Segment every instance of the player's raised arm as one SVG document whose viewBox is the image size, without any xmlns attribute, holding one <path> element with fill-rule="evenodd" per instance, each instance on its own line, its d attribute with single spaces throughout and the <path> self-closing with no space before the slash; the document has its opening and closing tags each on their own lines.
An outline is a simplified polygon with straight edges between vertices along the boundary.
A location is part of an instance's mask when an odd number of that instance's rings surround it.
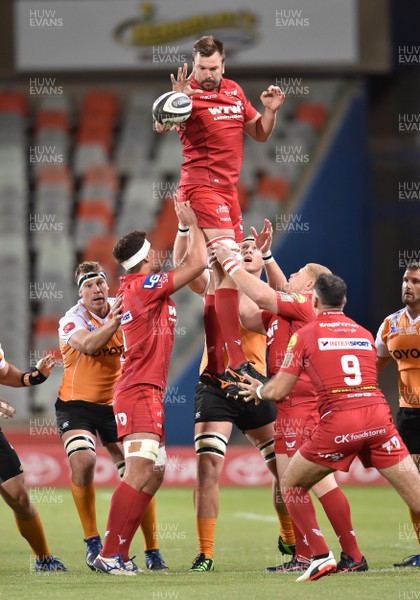
<svg viewBox="0 0 420 600">
<path fill-rule="evenodd" d="M 279 291 L 284 290 L 287 279 L 282 270 L 272 255 L 271 249 L 273 234 L 273 228 L 271 222 L 267 219 L 265 219 L 263 228 L 259 234 L 254 227 L 249 228 L 254 236 L 256 244 L 261 253 L 267 278 L 268 283 L 271 288 Z"/>
<path fill-rule="evenodd" d="M 203 273 L 207 266 L 207 251 L 204 236 L 202 230 L 198 227 L 196 217 L 194 212 L 190 207 L 188 202 L 184 203 L 178 203 L 177 212 L 180 222 L 189 229 L 189 239 L 187 251 L 180 265 L 175 268 L 173 278 L 175 291 L 192 281 Z"/>
<path fill-rule="evenodd" d="M 189 227 L 179 220 L 178 225 L 178 228 L 174 243 L 173 252 L 173 259 L 174 267 L 177 267 L 181 265 L 187 254 L 190 241 Z M 210 284 L 210 271 L 206 268 L 202 273 L 188 284 L 188 287 L 195 293 L 201 296 L 207 292 Z M 178 204 L 175 200 L 174 204 L 175 210 L 179 219 L 178 210 Z"/>
<path fill-rule="evenodd" d="M 214 244 L 216 255 L 219 262 L 241 290 L 257 304 L 259 308 L 267 309 L 277 315 L 277 296 L 275 290 L 269 287 L 266 283 L 255 277 L 241 268 L 233 252 L 228 248 L 222 244 Z"/>
<path fill-rule="evenodd" d="M 285 97 L 284 92 L 277 86 L 271 85 L 261 93 L 260 99 L 264 107 L 264 111 L 262 115 L 258 113 L 256 117 L 250 121 L 246 122 L 244 126 L 244 130 L 246 134 L 256 141 L 263 142 L 267 141 L 273 131 L 276 121 L 276 115 L 277 111 L 283 104 Z"/>
</svg>

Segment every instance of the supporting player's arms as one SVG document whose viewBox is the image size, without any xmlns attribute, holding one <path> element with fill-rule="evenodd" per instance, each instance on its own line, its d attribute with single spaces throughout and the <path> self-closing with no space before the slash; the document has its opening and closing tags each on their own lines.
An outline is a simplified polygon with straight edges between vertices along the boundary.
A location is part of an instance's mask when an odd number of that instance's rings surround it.
<svg viewBox="0 0 420 600">
<path fill-rule="evenodd" d="M 178 217 L 178 230 L 175 238 L 173 250 L 173 259 L 174 267 L 182 266 L 181 265 L 187 254 L 189 246 L 191 242 L 189 232 L 189 227 L 182 222 L 179 213 L 179 204 L 175 199 L 174 204 L 175 211 Z M 195 293 L 201 296 L 206 293 L 209 287 L 210 272 L 206 269 L 187 285 Z"/>
<path fill-rule="evenodd" d="M 204 236 L 202 230 L 198 228 L 196 217 L 188 202 L 178 204 L 177 211 L 178 217 L 181 222 L 189 228 L 189 240 L 188 249 L 180 265 L 174 269 L 173 274 L 174 291 L 176 291 L 189 283 L 203 273 L 207 266 L 207 251 Z"/>
<path fill-rule="evenodd" d="M 264 282 L 258 279 L 240 267 L 235 258 L 234 253 L 225 246 L 221 244 L 214 244 L 214 248 L 218 261 L 233 279 L 241 291 L 251 298 L 257 304 L 259 308 L 266 309 L 277 315 L 277 296 L 275 291 Z M 229 264 L 236 264 L 234 270 L 229 271 Z M 223 264 L 226 259 L 231 259 L 231 262 Z"/>
<path fill-rule="evenodd" d="M 103 326 L 90 331 L 83 329 L 78 330 L 69 338 L 68 343 L 70 347 L 80 352 L 87 354 L 94 354 L 105 346 L 116 332 L 120 326 L 122 315 L 122 297 L 117 298 L 110 311 L 111 318 Z"/>
<path fill-rule="evenodd" d="M 239 393 L 239 395 L 247 402 L 254 400 L 257 405 L 260 400 L 269 401 L 280 401 L 286 397 L 292 390 L 298 378 L 298 376 L 280 371 L 265 384 L 263 386 L 260 381 L 247 375 L 247 379 L 251 381 L 251 384 L 242 383 L 237 384 L 244 389 Z"/>
<path fill-rule="evenodd" d="M 273 234 L 273 228 L 271 222 L 267 219 L 265 219 L 263 228 L 259 234 L 254 227 L 250 227 L 251 232 L 254 237 L 256 245 L 261 252 L 268 283 L 271 288 L 278 291 L 284 290 L 287 279 L 282 270 L 272 255 L 271 249 Z"/>
<path fill-rule="evenodd" d="M 248 296 L 241 292 L 239 300 L 239 311 L 241 324 L 245 329 L 265 335 L 266 335 L 266 330 L 263 323 L 262 316 L 262 311 Z"/>
</svg>

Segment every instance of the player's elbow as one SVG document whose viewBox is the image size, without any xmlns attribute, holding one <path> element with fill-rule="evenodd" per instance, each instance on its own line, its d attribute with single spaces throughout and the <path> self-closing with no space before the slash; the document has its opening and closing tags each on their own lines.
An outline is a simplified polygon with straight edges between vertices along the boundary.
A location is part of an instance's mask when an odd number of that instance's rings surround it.
<svg viewBox="0 0 420 600">
<path fill-rule="evenodd" d="M 193 271 L 194 269 L 195 277 L 196 277 L 202 274 L 203 272 L 207 267 L 207 258 L 201 257 L 196 261 L 194 261 L 194 265 L 192 267 Z"/>
<path fill-rule="evenodd" d="M 254 293 L 252 298 L 259 308 L 271 310 L 271 295 L 268 293 L 270 290 L 266 285 L 267 289 L 256 289 Z"/>
</svg>

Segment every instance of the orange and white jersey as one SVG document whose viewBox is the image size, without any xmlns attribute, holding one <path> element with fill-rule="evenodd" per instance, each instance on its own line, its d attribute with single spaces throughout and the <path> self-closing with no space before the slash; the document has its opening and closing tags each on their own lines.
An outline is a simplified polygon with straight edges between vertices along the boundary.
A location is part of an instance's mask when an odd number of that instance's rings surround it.
<svg viewBox="0 0 420 600">
<path fill-rule="evenodd" d="M 4 369 L 5 368 L 7 363 L 6 362 L 2 348 L 0 343 L 0 369 Z"/>
<path fill-rule="evenodd" d="M 72 335 L 79 330 L 85 330 L 92 331 L 97 328 L 104 326 L 111 317 L 110 313 L 103 319 L 92 313 L 80 301 L 74 306 L 60 319 L 58 332 L 61 352 L 64 366 L 63 379 L 57 396 L 63 401 L 80 400 L 108 405 L 112 404 L 114 385 L 120 374 L 121 370 L 120 358 L 123 350 L 123 340 L 120 328 L 102 349 L 91 355 L 86 354 L 71 347 L 69 341 Z M 108 298 L 110 307 L 115 302 L 115 298 Z"/>
<path fill-rule="evenodd" d="M 399 374 L 399 380 L 400 406 L 406 408 L 420 408 L 420 316 L 415 319 L 410 318 L 407 308 L 403 308 L 387 317 L 379 328 L 375 343 L 379 357 L 386 357 L 391 356 L 397 363 Z"/>
</svg>

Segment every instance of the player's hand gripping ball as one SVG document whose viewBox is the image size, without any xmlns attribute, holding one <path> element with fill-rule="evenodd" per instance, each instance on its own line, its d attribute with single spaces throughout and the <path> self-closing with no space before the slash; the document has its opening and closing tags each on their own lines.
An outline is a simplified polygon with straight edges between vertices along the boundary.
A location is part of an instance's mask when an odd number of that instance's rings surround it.
<svg viewBox="0 0 420 600">
<path fill-rule="evenodd" d="M 190 97 L 183 93 L 171 91 L 172 92 L 167 92 L 157 98 L 153 104 L 152 113 L 154 120 L 161 124 L 173 125 L 182 123 L 188 119 L 192 111 L 192 102 Z"/>
</svg>

